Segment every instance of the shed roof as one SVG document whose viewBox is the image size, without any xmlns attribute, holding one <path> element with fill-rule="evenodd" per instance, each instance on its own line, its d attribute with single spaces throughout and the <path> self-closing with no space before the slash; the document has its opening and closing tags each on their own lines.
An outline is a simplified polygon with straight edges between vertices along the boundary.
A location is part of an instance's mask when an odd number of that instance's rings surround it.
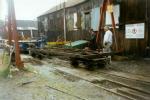
<svg viewBox="0 0 150 100">
<path fill-rule="evenodd" d="M 62 4 L 57 5 L 44 13 L 39 16 L 39 17 L 45 15 L 49 14 L 62 9 L 64 8 L 64 3 L 60 3 Z M 68 0 L 65 4 L 65 6 L 66 8 L 74 6 L 86 1 L 88 0 Z"/>
<path fill-rule="evenodd" d="M 18 20 L 16 21 L 17 23 L 17 29 L 20 30 L 31 30 L 29 29 L 37 30 L 37 21 L 27 20 Z"/>
</svg>

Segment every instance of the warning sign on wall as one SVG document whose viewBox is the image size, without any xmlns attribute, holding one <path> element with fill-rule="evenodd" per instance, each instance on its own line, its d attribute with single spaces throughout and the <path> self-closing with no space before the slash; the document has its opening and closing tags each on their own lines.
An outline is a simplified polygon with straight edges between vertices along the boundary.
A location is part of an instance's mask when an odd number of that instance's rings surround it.
<svg viewBox="0 0 150 100">
<path fill-rule="evenodd" d="M 126 33 L 126 38 L 129 39 L 144 39 L 145 28 L 145 24 L 143 23 L 138 23 L 136 24 L 127 24 L 126 27 L 125 31 Z"/>
</svg>

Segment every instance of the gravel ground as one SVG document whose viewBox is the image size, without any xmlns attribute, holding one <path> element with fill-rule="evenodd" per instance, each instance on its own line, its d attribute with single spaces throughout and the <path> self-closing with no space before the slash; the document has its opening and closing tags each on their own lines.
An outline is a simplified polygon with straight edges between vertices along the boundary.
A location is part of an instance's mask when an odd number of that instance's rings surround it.
<svg viewBox="0 0 150 100">
<path fill-rule="evenodd" d="M 120 61 L 116 62 L 118 61 L 114 61 L 111 63 L 112 64 L 108 66 L 108 68 L 118 71 L 126 72 L 134 74 L 146 76 L 150 76 L 149 72 L 150 70 L 150 60 L 145 60 L 141 59 L 143 60 L 138 60 L 124 61 Z"/>
<path fill-rule="evenodd" d="M 26 69 L 26 71 L 20 71 L 14 70 L 11 72 L 12 76 L 11 78 L 1 79 L 0 84 L 0 100 L 126 100 L 125 98 L 119 97 L 100 88 L 95 87 L 94 85 L 89 82 L 86 81 L 73 76 L 72 76 L 65 74 L 63 75 L 58 72 L 54 69 L 55 65 L 56 64 L 41 62 L 40 60 L 36 60 L 31 58 L 25 57 L 24 62 Z M 54 60 L 58 63 L 61 63 L 58 59 Z"/>
<path fill-rule="evenodd" d="M 124 98 L 120 97 L 117 96 L 111 93 L 105 91 L 92 85 L 91 83 L 73 76 L 61 73 L 56 70 L 55 69 L 56 65 L 61 67 L 62 64 L 67 67 L 70 66 L 69 62 L 67 61 L 60 60 L 56 58 L 55 58 L 51 60 L 47 60 L 41 61 L 28 56 L 23 56 L 24 63 L 26 68 L 26 71 L 21 71 L 13 70 L 12 73 L 12 77 L 3 79 L 2 77 L 0 80 L 0 100 L 125 100 Z M 143 60 L 122 61 L 112 61 L 112 63 L 106 67 L 106 68 L 124 72 L 146 76 L 150 76 L 149 73 L 150 67 L 150 62 L 149 60 L 145 60 L 141 59 Z"/>
</svg>

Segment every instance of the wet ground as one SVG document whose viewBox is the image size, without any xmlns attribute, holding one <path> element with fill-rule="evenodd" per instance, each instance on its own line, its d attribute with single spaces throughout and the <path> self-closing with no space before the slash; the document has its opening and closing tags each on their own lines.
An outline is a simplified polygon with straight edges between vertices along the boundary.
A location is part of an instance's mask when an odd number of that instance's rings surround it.
<svg viewBox="0 0 150 100">
<path fill-rule="evenodd" d="M 122 61 L 120 62 L 118 61 L 112 62 L 111 66 L 109 66 L 109 68 L 114 70 L 119 71 L 130 73 L 135 74 L 147 76 L 150 76 L 149 72 L 150 70 L 150 59 L 141 59 L 139 60 Z"/>
<path fill-rule="evenodd" d="M 12 78 L 1 78 L 0 81 L 0 100 L 127 100 L 130 98 L 126 98 L 122 96 L 117 95 L 106 90 L 104 89 L 107 88 L 113 90 L 122 87 L 122 85 L 113 82 L 105 79 L 109 78 L 112 79 L 114 78 L 107 75 L 99 74 L 101 70 L 101 69 L 93 71 L 88 71 L 82 68 L 75 69 L 71 67 L 68 61 L 61 60 L 56 58 L 50 59 L 39 60 L 25 55 L 23 55 L 23 59 L 25 66 L 25 70 L 21 71 L 14 70 L 11 72 L 12 76 Z M 112 65 L 110 65 L 103 70 L 112 70 L 118 69 L 118 71 L 125 69 L 125 72 L 128 72 L 132 74 L 139 74 L 147 76 L 149 75 L 145 69 L 141 72 L 138 70 L 132 71 L 135 68 L 135 69 L 139 67 L 136 66 L 140 66 L 135 62 L 131 61 L 132 62 L 130 63 L 134 65 L 132 69 L 132 70 L 128 70 L 126 69 L 132 67 L 133 66 L 126 62 L 119 63 L 121 62 L 112 62 Z M 123 80 L 125 84 L 129 84 L 135 86 L 135 88 L 140 89 L 142 89 L 138 87 L 141 87 L 143 83 L 139 83 L 139 84 L 132 82 L 132 80 L 129 82 L 128 80 L 126 81 Z M 141 88 L 149 92 L 150 88 L 148 82 L 145 86 Z M 137 62 L 142 65 L 140 68 L 144 65 L 148 68 L 149 63 L 142 62 L 144 64 Z M 134 85 L 138 85 L 137 87 Z M 120 67 L 118 66 L 123 65 Z M 103 75 L 103 77 L 100 76 Z M 105 88 L 100 88 L 103 87 Z"/>
<path fill-rule="evenodd" d="M 0 100 L 111 100 L 120 100 L 118 99 L 122 98 L 121 100 L 125 99 L 117 96 L 93 85 L 92 83 L 79 78 L 68 74 L 62 73 L 55 69 L 55 64 L 49 63 L 45 63 L 45 61 L 41 61 L 26 57 L 25 56 L 24 62 L 25 60 L 26 71 L 19 71 L 15 70 L 11 72 L 12 74 L 12 78 L 2 79 L 1 78 L 0 85 Z M 58 63 L 62 63 L 60 62 L 58 62 Z M 57 62 L 55 59 L 54 61 L 56 61 Z"/>
</svg>

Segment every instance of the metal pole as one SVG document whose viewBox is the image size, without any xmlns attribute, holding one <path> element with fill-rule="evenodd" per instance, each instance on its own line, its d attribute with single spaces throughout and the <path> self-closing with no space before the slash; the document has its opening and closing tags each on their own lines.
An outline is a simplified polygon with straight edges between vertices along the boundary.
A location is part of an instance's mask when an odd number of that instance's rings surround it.
<svg viewBox="0 0 150 100">
<path fill-rule="evenodd" d="M 64 0 L 64 40 L 66 43 L 66 2 Z"/>
<path fill-rule="evenodd" d="M 101 8 L 100 6 L 100 18 L 99 22 L 100 20 L 99 25 L 99 29 L 96 37 L 96 41 L 97 43 L 98 49 L 102 48 L 103 44 L 102 39 L 102 28 L 104 20 L 104 16 L 106 9 L 107 4 L 107 0 L 104 0 L 102 6 Z M 100 42 L 100 43 L 99 44 L 99 42 Z M 100 45 L 100 46 L 99 47 L 99 45 Z"/>
<path fill-rule="evenodd" d="M 116 33 L 115 29 L 116 27 L 115 23 L 114 14 L 113 12 L 109 13 L 111 14 L 112 23 L 114 36 L 115 43 L 116 47 L 116 51 L 118 51 L 118 46 L 116 37 Z M 108 5 L 112 4 L 112 1 L 110 0 L 108 0 Z"/>
<path fill-rule="evenodd" d="M 12 45 L 12 37 L 11 24 L 11 15 L 12 11 L 11 6 L 11 0 L 9 0 L 7 1 L 8 5 L 8 24 L 7 22 L 8 30 L 8 44 L 11 45 Z"/>
<path fill-rule="evenodd" d="M 22 38 L 25 39 L 24 32 L 22 30 L 21 35 L 22 33 Z"/>
<path fill-rule="evenodd" d="M 30 32 L 31 34 L 31 38 L 33 38 L 33 30 L 31 28 Z"/>
<path fill-rule="evenodd" d="M 113 29 L 114 37 L 116 48 L 117 52 L 118 50 L 118 46 L 116 37 L 116 33 L 115 28 L 116 28 L 114 16 L 113 12 L 111 12 L 112 23 Z"/>
<path fill-rule="evenodd" d="M 147 38 L 148 36 L 148 41 L 147 46 L 150 46 L 150 35 L 147 33 L 149 33 L 149 20 L 148 11 L 149 13 L 148 4 L 148 0 L 146 0 L 146 25 L 145 29 L 146 27 L 146 32 L 148 35 Z"/>
<path fill-rule="evenodd" d="M 11 16 L 11 24 L 12 28 L 11 26 L 12 32 L 14 34 L 15 46 L 15 60 L 16 66 L 20 69 L 24 68 L 23 67 L 23 64 L 21 60 L 20 53 L 19 43 L 18 42 L 19 38 L 17 30 L 16 21 L 15 10 L 14 5 L 14 1 L 12 0 L 10 0 L 10 8 L 12 9 Z"/>
</svg>

